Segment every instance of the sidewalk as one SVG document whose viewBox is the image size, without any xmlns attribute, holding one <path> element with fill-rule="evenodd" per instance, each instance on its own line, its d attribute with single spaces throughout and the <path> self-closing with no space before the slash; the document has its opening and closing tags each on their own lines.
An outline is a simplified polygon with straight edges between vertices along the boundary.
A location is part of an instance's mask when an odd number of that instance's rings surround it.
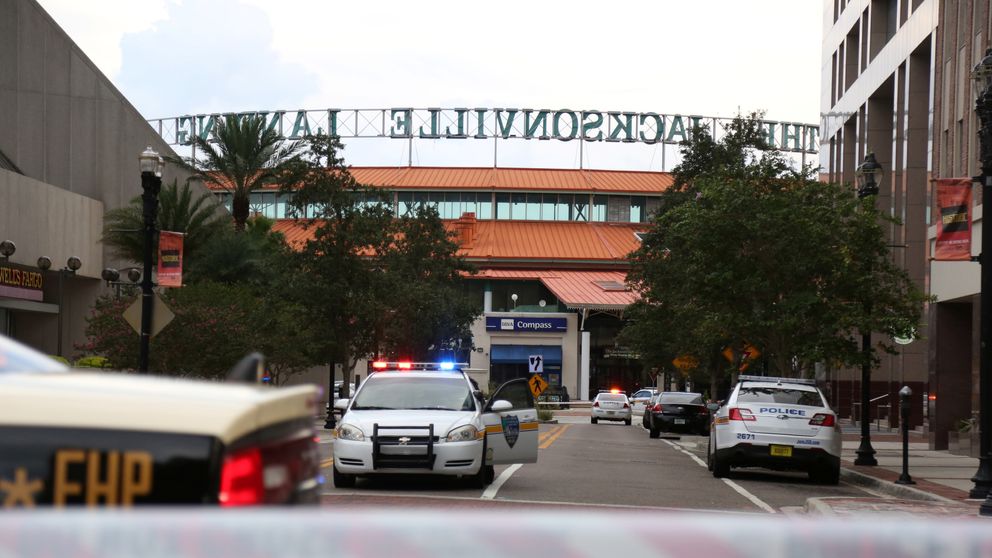
<svg viewBox="0 0 992 558">
<path fill-rule="evenodd" d="M 841 480 L 867 488 L 879 497 L 853 498 L 810 498 L 806 505 L 806 513 L 842 516 L 880 513 L 941 516 L 976 517 L 981 500 L 968 500 L 968 493 L 973 486 L 970 479 L 978 469 L 979 459 L 955 455 L 943 450 L 929 450 L 925 435 L 910 433 L 908 474 L 916 484 L 910 485 L 895 484 L 902 471 L 902 442 L 900 433 L 871 430 L 871 443 L 876 452 L 877 466 L 859 466 L 854 464 L 860 444 L 859 428 L 844 426 L 841 471 Z"/>
</svg>

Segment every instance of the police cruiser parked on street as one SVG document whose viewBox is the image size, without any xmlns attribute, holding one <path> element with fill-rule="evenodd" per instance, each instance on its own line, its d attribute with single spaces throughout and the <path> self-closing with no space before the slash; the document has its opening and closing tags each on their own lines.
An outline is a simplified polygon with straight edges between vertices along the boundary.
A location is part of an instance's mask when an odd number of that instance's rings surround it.
<svg viewBox="0 0 992 558">
<path fill-rule="evenodd" d="M 428 474 L 467 477 L 475 487 L 483 487 L 493 481 L 495 464 L 532 463 L 537 461 L 538 425 L 536 408 L 526 379 L 516 379 L 502 384 L 487 402 L 465 372 L 453 363 L 376 362 L 372 362 L 372 371 L 352 399 L 336 401 L 335 408 L 343 411 L 334 445 L 333 481 L 336 487 L 354 487 L 357 477 L 382 474 Z"/>
<path fill-rule="evenodd" d="M 246 383 L 237 384 L 110 372 L 71 370 L 48 357 L 0 335 L 0 507 L 161 505 L 165 504 L 234 506 L 266 504 L 317 504 L 320 486 L 319 453 L 314 437 L 314 418 L 318 392 L 314 386 L 274 387 L 257 384 L 264 371 L 257 356 L 248 357 L 232 370 L 231 379 Z"/>
<path fill-rule="evenodd" d="M 841 435 L 835 414 L 827 405 L 825 399 L 813 380 L 752 376 L 742 375 L 728 400 L 716 413 L 710 433 L 708 452 L 708 467 L 716 478 L 726 477 L 732 467 L 758 466 L 777 470 L 804 470 L 809 472 L 811 479 L 828 484 L 837 484 L 839 480 L 841 445 Z"/>
</svg>

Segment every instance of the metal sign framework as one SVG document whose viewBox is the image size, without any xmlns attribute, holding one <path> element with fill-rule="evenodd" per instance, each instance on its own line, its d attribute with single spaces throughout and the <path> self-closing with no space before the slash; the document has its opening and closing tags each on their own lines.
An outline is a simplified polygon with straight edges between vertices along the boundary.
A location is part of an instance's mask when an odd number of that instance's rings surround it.
<svg viewBox="0 0 992 558">
<path fill-rule="evenodd" d="M 408 163 L 412 165 L 414 140 L 461 139 L 493 140 L 495 159 L 499 141 L 509 139 L 579 141 L 580 169 L 583 161 L 582 145 L 586 142 L 631 143 L 677 145 L 689 138 L 694 129 L 703 128 L 716 138 L 721 137 L 733 119 L 707 116 L 594 110 L 490 108 L 381 108 L 377 109 L 353 109 L 285 110 L 189 115 L 149 120 L 164 141 L 173 146 L 191 146 L 193 136 L 208 140 L 213 137 L 218 120 L 230 114 L 242 117 L 259 116 L 284 139 L 295 140 L 317 134 L 326 134 L 344 139 L 369 138 L 408 140 Z M 770 145 L 784 152 L 807 155 L 819 152 L 819 125 L 763 120 L 762 125 Z"/>
</svg>

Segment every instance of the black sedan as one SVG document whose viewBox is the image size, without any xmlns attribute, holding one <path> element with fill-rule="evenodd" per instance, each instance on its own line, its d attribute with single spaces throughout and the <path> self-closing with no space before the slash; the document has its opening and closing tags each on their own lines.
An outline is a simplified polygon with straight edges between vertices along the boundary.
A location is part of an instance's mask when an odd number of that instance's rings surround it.
<svg viewBox="0 0 992 558">
<path fill-rule="evenodd" d="M 651 438 L 658 438 L 661 432 L 675 432 L 705 435 L 709 433 L 710 412 L 701 394 L 686 392 L 663 392 L 653 401 L 653 405 L 646 411 L 646 426 Z"/>
</svg>

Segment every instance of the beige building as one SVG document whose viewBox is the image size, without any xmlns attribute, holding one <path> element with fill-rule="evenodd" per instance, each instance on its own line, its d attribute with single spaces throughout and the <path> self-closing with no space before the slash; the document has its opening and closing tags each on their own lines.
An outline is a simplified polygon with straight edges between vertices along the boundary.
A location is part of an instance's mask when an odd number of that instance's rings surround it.
<svg viewBox="0 0 992 558">
<path fill-rule="evenodd" d="M 85 317 L 96 296 L 106 288 L 100 278 L 102 268 L 118 265 L 100 243 L 104 211 L 124 205 L 142 192 L 137 157 L 149 145 L 162 154 L 173 154 L 145 120 L 35 0 L 0 0 L 0 241 L 11 241 L 17 248 L 9 258 L 0 257 L 0 333 L 17 338 L 49 354 L 74 355 L 74 345 L 84 342 Z M 60 273 L 70 257 L 78 257 L 82 265 L 75 274 Z M 39 270 L 37 262 L 43 255 L 53 262 L 49 271 Z"/>
</svg>

